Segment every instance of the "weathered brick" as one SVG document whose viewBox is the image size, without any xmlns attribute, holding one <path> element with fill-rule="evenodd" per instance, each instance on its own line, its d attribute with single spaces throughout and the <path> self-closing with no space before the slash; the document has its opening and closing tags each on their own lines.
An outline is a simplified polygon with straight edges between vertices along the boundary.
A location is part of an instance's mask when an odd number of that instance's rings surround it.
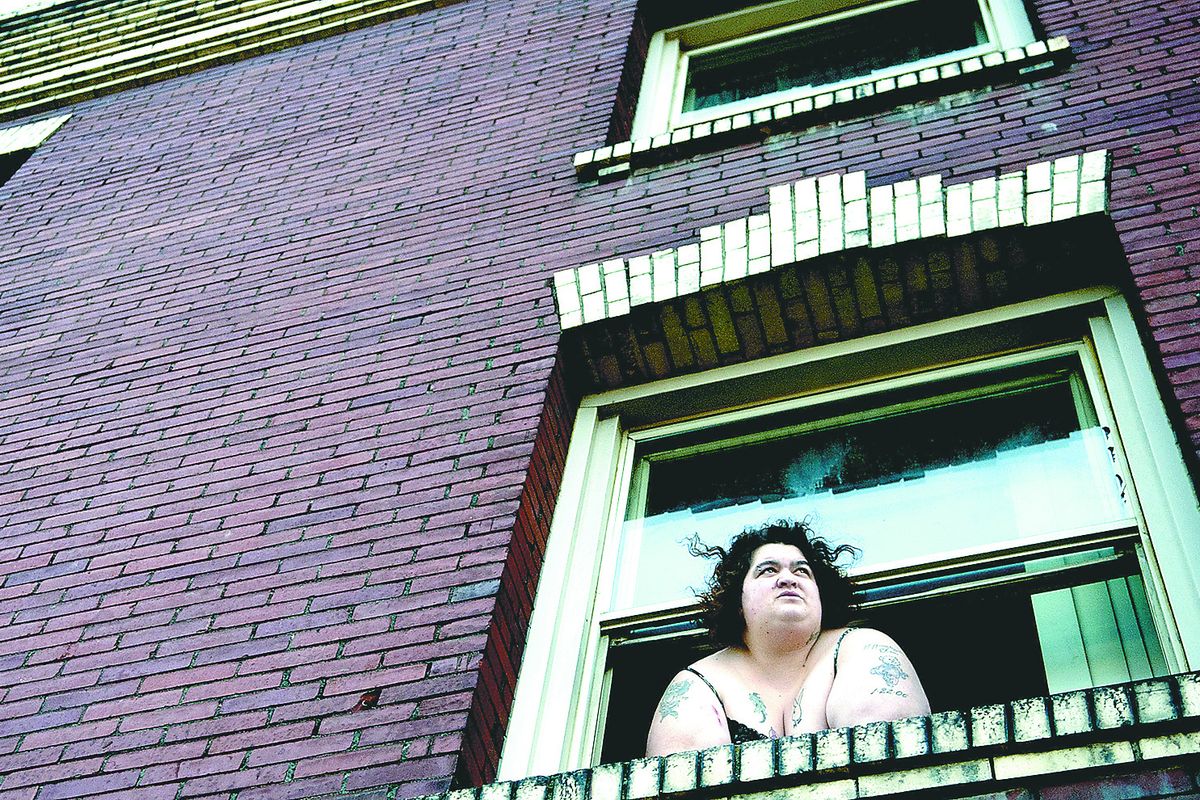
<svg viewBox="0 0 1200 800">
<path fill-rule="evenodd" d="M 127 715 L 121 718 L 119 728 L 122 733 L 176 724 L 175 723 L 207 718 L 213 716 L 218 704 L 208 701 L 150 710 L 143 712 Z"/>
<path fill-rule="evenodd" d="M 1070 798 L 1091 797 L 1107 800 L 1125 800 L 1175 795 L 1193 788 L 1189 775 L 1182 768 L 1150 771 L 1121 776 L 1098 778 L 1083 782 L 1046 787 L 1039 790 L 1039 797 L 1043 800 L 1066 800 Z"/>
</svg>

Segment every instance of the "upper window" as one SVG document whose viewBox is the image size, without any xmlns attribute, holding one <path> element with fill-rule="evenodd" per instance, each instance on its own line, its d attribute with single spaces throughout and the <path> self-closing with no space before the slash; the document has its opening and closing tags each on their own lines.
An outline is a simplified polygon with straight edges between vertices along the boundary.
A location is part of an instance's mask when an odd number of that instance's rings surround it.
<svg viewBox="0 0 1200 800">
<path fill-rule="evenodd" d="M 854 84 L 1033 41 L 1033 33 L 1020 0 L 887 0 L 870 4 L 855 0 L 784 0 L 656 32 L 651 41 L 633 129 L 635 139 L 738 112 L 751 110 Z"/>
<path fill-rule="evenodd" d="M 578 416 L 549 542 L 501 766 L 504 779 L 641 756 L 654 703 L 673 674 L 709 648 L 693 597 L 713 567 L 688 553 L 688 538 L 722 545 L 743 528 L 780 518 L 807 519 L 821 536 L 861 547 L 862 558 L 850 568 L 864 598 L 860 621 L 891 634 L 914 660 L 935 711 L 953 709 L 1149 677 L 1193 666 L 1200 655 L 1200 609 L 1189 573 L 1198 567 L 1200 511 L 1127 310 L 1120 298 L 1097 292 L 1065 296 L 1036 310 L 983 312 L 956 319 L 953 330 L 931 325 L 780 357 L 758 371 L 739 367 L 585 398 Z"/>
</svg>

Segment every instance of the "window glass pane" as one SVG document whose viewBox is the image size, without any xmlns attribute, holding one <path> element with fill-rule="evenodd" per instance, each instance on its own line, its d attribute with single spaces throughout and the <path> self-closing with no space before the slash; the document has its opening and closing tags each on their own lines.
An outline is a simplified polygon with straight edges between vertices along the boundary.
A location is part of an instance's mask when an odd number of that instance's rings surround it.
<svg viewBox="0 0 1200 800">
<path fill-rule="evenodd" d="M 837 543 L 849 542 L 863 549 L 859 569 L 898 562 L 914 563 L 957 552 L 978 551 L 1023 540 L 1127 522 L 1132 514 L 1116 471 L 1109 436 L 1098 424 L 1079 372 L 1065 369 L 1012 378 L 989 385 L 926 387 L 924 395 L 892 396 L 874 408 L 848 407 L 782 414 L 658 443 L 640 451 L 624 526 L 613 609 L 689 600 L 712 566 L 687 554 L 686 539 L 695 533 L 706 543 L 723 544 L 743 528 L 777 518 L 808 519 L 819 533 Z"/>
<path fill-rule="evenodd" d="M 690 56 L 683 111 L 699 110 L 795 87 L 819 86 L 870 74 L 871 72 L 986 43 L 987 38 L 978 4 L 972 0 L 921 0 L 814 26 Z"/>
<path fill-rule="evenodd" d="M 1031 599 L 1042 651 L 1049 693 L 1055 693 L 1146 678 L 1164 674 L 1167 670 L 1160 643 L 1152 626 L 1140 574 L 1132 575 L 1049 591 L 1034 595 Z M 1064 561 L 1081 558 L 1077 555 L 1064 557 Z"/>
</svg>

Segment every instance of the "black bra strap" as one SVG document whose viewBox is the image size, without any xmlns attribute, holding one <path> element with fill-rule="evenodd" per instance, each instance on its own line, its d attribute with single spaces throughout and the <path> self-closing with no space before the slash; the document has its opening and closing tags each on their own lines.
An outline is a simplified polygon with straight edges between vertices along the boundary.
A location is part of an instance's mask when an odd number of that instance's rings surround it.
<svg viewBox="0 0 1200 800">
<path fill-rule="evenodd" d="M 722 712 L 728 717 L 728 713 L 719 694 L 713 685 L 703 674 L 689 666 L 684 668 L 687 671 L 697 676 L 710 690 L 716 698 L 721 707 Z"/>
<path fill-rule="evenodd" d="M 846 628 L 840 635 L 837 641 L 836 641 L 833 653 L 833 673 L 836 678 L 838 666 L 838 659 L 841 645 L 846 636 L 853 631 L 858 630 L 857 628 Z"/>
</svg>

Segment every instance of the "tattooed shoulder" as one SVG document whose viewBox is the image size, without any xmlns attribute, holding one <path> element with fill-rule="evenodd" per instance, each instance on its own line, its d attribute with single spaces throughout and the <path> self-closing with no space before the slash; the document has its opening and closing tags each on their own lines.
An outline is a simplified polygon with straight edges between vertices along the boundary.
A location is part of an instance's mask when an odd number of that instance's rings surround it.
<svg viewBox="0 0 1200 800">
<path fill-rule="evenodd" d="M 660 721 L 669 717 L 678 719 L 678 706 L 687 693 L 691 686 L 691 680 L 687 678 L 681 678 L 671 683 L 664 692 L 658 707 Z"/>
<path fill-rule="evenodd" d="M 870 673 L 881 678 L 888 688 L 893 688 L 901 681 L 909 678 L 909 674 L 905 670 L 898 656 L 885 653 L 881 653 L 879 657 L 879 663 L 871 669 Z"/>
</svg>

